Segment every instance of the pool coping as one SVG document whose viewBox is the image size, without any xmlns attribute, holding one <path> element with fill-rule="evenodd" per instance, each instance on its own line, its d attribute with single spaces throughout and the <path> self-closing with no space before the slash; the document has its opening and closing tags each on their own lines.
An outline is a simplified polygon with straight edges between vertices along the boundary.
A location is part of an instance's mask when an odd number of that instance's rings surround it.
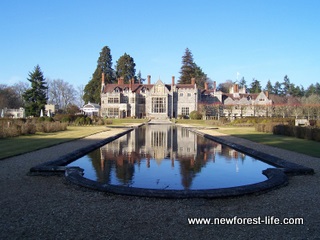
<svg viewBox="0 0 320 240">
<path fill-rule="evenodd" d="M 62 156 L 55 160 L 38 165 L 30 169 L 29 175 L 41 175 L 64 174 L 66 179 L 70 182 L 80 186 L 100 191 L 124 195 L 147 197 L 170 198 L 220 198 L 262 193 L 274 189 L 288 185 L 288 175 L 294 175 L 313 174 L 314 170 L 310 168 L 284 160 L 275 156 L 270 155 L 242 145 L 233 143 L 219 137 L 203 133 L 194 128 L 186 127 L 191 131 L 204 137 L 226 145 L 236 150 L 257 158 L 276 167 L 277 168 L 268 168 L 262 172 L 268 179 L 258 183 L 234 187 L 224 188 L 193 190 L 169 190 L 155 189 L 137 188 L 122 186 L 118 186 L 99 182 L 85 178 L 83 176 L 84 169 L 77 167 L 66 167 L 67 164 L 108 143 L 126 134 L 135 128 L 130 128 L 125 131 L 86 147 L 72 152 L 66 155 Z"/>
</svg>

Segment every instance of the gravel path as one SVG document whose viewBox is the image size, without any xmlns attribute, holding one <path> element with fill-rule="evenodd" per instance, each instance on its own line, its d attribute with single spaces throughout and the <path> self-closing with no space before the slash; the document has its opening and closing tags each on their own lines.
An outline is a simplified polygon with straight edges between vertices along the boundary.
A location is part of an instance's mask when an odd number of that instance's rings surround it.
<svg viewBox="0 0 320 240">
<path fill-rule="evenodd" d="M 320 239 L 320 215 L 319 204 L 320 190 L 319 183 L 320 159 L 254 143 L 246 140 L 224 135 L 228 140 L 265 151 L 274 154 L 291 161 L 315 169 L 315 175 L 294 176 L 290 177 L 288 186 L 262 194 L 223 199 L 160 199 L 123 196 L 89 190 L 69 183 L 61 176 L 27 176 L 29 169 L 34 166 L 51 160 L 82 147 L 123 131 L 123 129 L 112 129 L 114 130 L 93 135 L 86 138 L 6 159 L 0 161 L 0 182 L 1 202 L 0 239 L 251 239 Z M 252 218 L 272 216 L 282 219 L 292 217 L 304 218 L 304 225 L 255 225 L 251 224 L 229 225 L 188 225 L 188 218 L 194 217 L 205 218 L 212 218 L 217 217 L 228 218 L 234 216 Z M 220 134 L 212 130 L 201 130 L 212 135 Z"/>
</svg>

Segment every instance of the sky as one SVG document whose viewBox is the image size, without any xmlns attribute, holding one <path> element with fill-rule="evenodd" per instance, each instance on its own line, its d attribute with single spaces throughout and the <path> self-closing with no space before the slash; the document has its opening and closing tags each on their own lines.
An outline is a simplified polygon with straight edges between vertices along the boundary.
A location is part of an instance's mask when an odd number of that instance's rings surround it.
<svg viewBox="0 0 320 240">
<path fill-rule="evenodd" d="M 210 79 L 220 84 L 228 80 L 236 81 L 244 77 L 249 86 L 255 77 L 264 88 L 269 79 L 273 85 L 276 81 L 282 82 L 286 74 L 294 85 L 307 87 L 318 82 L 320 78 L 320 0 L 160 0 L 54 0 L 0 0 L 0 84 L 12 85 L 20 81 L 27 82 L 29 72 L 33 71 L 35 66 L 39 65 L 45 77 L 49 79 L 61 79 L 75 86 L 84 86 L 89 82 L 96 67 L 100 51 L 105 46 L 110 47 L 114 68 L 118 59 L 125 53 L 133 57 L 136 64 L 136 74 L 140 70 L 143 78 L 150 74 L 152 83 L 160 79 L 165 83 L 170 83 L 173 75 L 178 82 L 184 53 L 187 47 L 192 52 L 194 61 Z"/>
</svg>

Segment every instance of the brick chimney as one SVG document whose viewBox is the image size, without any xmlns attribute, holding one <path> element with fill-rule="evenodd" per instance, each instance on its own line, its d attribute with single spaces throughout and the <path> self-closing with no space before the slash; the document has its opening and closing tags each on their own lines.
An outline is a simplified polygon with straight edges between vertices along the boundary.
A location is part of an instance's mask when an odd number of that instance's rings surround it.
<svg viewBox="0 0 320 240">
<path fill-rule="evenodd" d="M 238 84 L 234 84 L 233 87 L 233 91 L 234 93 L 238 93 L 239 91 Z"/>
<path fill-rule="evenodd" d="M 175 76 L 172 76 L 172 86 L 176 85 L 175 84 Z"/>
<path fill-rule="evenodd" d="M 124 79 L 125 78 L 121 77 L 119 78 L 118 79 L 118 85 L 123 85 L 124 83 Z"/>
<path fill-rule="evenodd" d="M 148 75 L 147 78 L 147 84 L 150 85 L 151 83 L 151 75 Z"/>
<path fill-rule="evenodd" d="M 194 85 L 195 85 L 195 78 L 191 78 L 191 84 Z"/>
<path fill-rule="evenodd" d="M 269 91 L 265 91 L 265 94 L 268 99 L 269 99 Z"/>
<path fill-rule="evenodd" d="M 206 81 L 204 84 L 205 90 L 208 90 L 208 83 Z"/>
<path fill-rule="evenodd" d="M 102 76 L 101 85 L 101 92 L 103 93 L 104 92 L 105 80 L 105 76 L 104 72 L 102 72 Z"/>
<path fill-rule="evenodd" d="M 213 82 L 213 88 L 215 92 L 216 90 L 216 81 Z"/>
<path fill-rule="evenodd" d="M 130 89 L 132 90 L 133 89 L 134 79 L 133 77 L 130 81 Z"/>
</svg>

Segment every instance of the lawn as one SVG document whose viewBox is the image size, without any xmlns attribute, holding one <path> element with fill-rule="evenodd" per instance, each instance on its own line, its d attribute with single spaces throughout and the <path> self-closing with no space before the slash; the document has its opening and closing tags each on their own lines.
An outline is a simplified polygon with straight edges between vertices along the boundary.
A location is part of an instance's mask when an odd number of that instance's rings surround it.
<svg viewBox="0 0 320 240">
<path fill-rule="evenodd" d="M 224 133 L 256 142 L 276 147 L 304 154 L 320 158 L 320 144 L 319 142 L 302 139 L 297 138 L 278 135 L 274 135 L 271 133 L 264 133 L 255 131 L 254 127 L 219 127 L 218 132 Z"/>
<path fill-rule="evenodd" d="M 94 134 L 100 132 L 107 130 L 106 126 L 87 126 L 83 127 L 79 126 L 69 126 L 67 130 L 58 132 L 50 133 L 37 133 L 34 135 L 21 136 L 12 138 L 0 139 L 0 159 L 32 151 L 51 146 L 65 142 L 70 141 Z"/>
</svg>

